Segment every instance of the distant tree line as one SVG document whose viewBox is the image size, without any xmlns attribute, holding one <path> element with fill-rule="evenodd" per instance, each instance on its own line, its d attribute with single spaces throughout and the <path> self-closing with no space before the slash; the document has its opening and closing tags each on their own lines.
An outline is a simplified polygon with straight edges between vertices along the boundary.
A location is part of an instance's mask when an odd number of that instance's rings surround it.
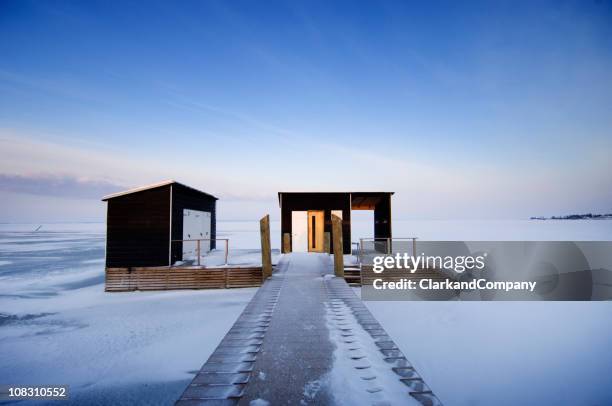
<svg viewBox="0 0 612 406">
<path fill-rule="evenodd" d="M 570 220 L 593 219 L 612 219 L 612 213 L 602 214 L 596 214 L 588 213 L 586 214 L 573 214 L 561 216 L 554 216 L 547 218 L 548 217 L 538 216 L 530 217 L 531 220 Z"/>
</svg>

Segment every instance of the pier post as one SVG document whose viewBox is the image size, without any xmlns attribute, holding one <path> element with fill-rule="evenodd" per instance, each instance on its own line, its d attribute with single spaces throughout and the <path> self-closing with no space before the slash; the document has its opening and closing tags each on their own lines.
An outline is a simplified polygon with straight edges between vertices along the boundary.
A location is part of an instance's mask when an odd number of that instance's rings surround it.
<svg viewBox="0 0 612 406">
<path fill-rule="evenodd" d="M 260 221 L 261 246 L 262 260 L 262 277 L 264 280 L 272 275 L 272 269 L 271 252 L 269 215 L 265 215 Z"/>
<path fill-rule="evenodd" d="M 291 251 L 291 234 L 289 233 L 284 233 L 283 236 L 283 253 L 290 253 Z"/>
<path fill-rule="evenodd" d="M 201 241 L 199 238 L 197 241 L 197 250 L 196 248 L 197 254 L 197 266 L 200 266 L 200 261 L 201 243 L 200 245 Z"/>
<path fill-rule="evenodd" d="M 343 250 L 342 222 L 342 219 L 338 216 L 332 214 L 332 229 L 333 233 L 332 237 L 333 241 L 334 263 L 334 272 L 336 277 L 344 277 Z"/>
<path fill-rule="evenodd" d="M 225 264 L 227 267 L 228 263 L 229 247 L 229 239 L 225 239 Z"/>
</svg>

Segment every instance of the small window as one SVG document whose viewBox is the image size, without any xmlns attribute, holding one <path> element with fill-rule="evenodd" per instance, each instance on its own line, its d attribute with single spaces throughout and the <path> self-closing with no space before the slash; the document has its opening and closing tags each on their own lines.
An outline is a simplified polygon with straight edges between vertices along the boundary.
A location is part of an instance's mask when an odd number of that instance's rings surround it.
<svg viewBox="0 0 612 406">
<path fill-rule="evenodd" d="M 311 216 L 312 238 L 312 247 L 313 249 L 316 248 L 316 216 L 312 215 L 314 216 Z"/>
</svg>

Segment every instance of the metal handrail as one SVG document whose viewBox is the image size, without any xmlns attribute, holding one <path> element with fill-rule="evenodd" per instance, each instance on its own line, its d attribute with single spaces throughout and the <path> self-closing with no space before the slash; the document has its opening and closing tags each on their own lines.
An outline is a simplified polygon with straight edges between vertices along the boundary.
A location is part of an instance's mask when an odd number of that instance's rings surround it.
<svg viewBox="0 0 612 406">
<path fill-rule="evenodd" d="M 394 240 L 405 241 L 412 240 L 412 244 L 413 256 L 416 256 L 416 241 L 419 237 L 402 237 L 398 238 L 360 238 L 359 247 L 358 263 L 360 271 L 361 283 L 363 287 L 363 264 L 362 259 L 364 255 L 364 241 L 387 241 L 387 255 L 391 255 L 391 242 Z"/>
<path fill-rule="evenodd" d="M 363 241 L 374 241 L 381 240 L 387 242 L 387 255 L 391 255 L 391 244 L 393 240 L 400 240 L 398 241 L 407 240 L 412 240 L 413 256 L 416 256 L 416 241 L 419 237 L 401 237 L 397 238 L 394 237 L 390 238 L 360 238 L 360 263 L 361 261 L 361 257 L 363 254 Z"/>
<path fill-rule="evenodd" d="M 197 266 L 200 266 L 201 246 L 201 241 L 225 241 L 225 264 L 227 267 L 228 263 L 229 243 L 229 239 L 225 238 L 216 239 L 206 238 L 200 239 L 187 239 L 171 240 L 171 243 L 178 242 L 196 242 L 197 264 Z"/>
<path fill-rule="evenodd" d="M 392 237 L 390 238 L 384 237 L 380 238 L 360 238 L 360 242 L 362 240 L 366 241 L 373 240 L 412 240 L 420 238 L 418 237 Z"/>
</svg>

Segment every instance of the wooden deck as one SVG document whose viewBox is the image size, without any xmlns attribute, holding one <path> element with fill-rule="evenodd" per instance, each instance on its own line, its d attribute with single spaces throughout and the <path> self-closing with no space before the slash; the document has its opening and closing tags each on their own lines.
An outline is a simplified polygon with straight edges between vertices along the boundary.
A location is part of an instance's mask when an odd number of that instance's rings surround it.
<svg viewBox="0 0 612 406">
<path fill-rule="evenodd" d="M 122 292 L 139 290 L 143 291 L 160 290 L 195 289 L 210 289 L 233 288 L 262 286 L 262 266 L 240 267 L 228 267 L 210 268 L 189 266 L 187 267 L 143 267 L 121 268 L 106 268 L 105 291 L 110 292 Z"/>
</svg>

